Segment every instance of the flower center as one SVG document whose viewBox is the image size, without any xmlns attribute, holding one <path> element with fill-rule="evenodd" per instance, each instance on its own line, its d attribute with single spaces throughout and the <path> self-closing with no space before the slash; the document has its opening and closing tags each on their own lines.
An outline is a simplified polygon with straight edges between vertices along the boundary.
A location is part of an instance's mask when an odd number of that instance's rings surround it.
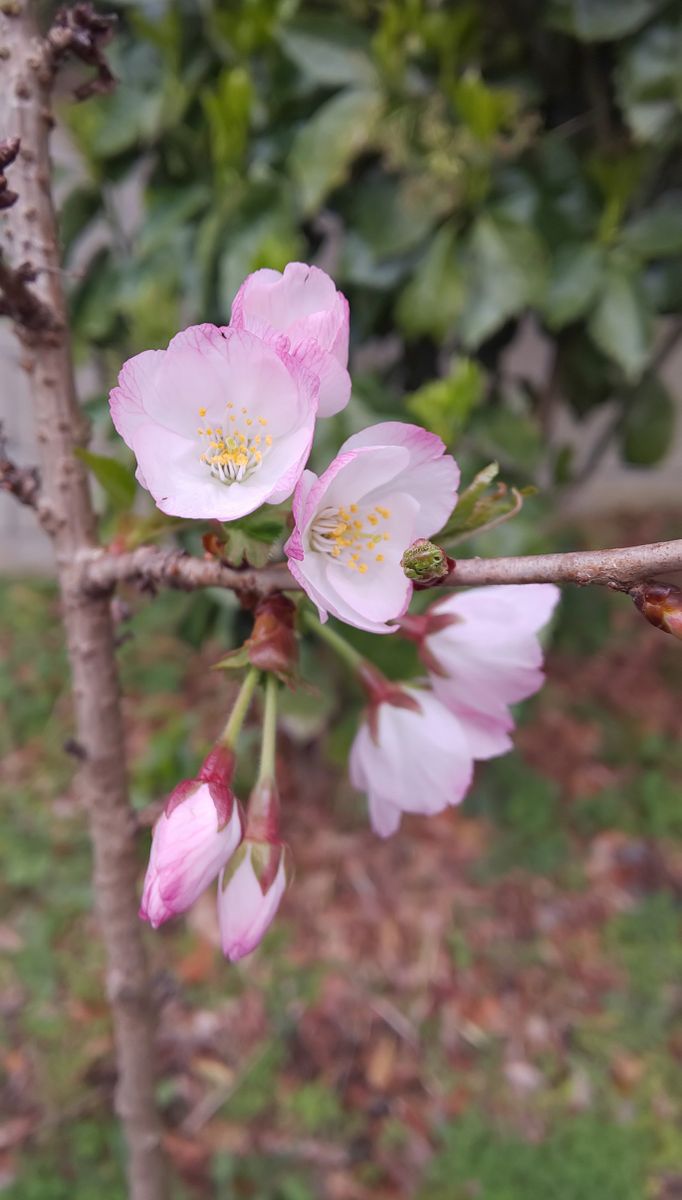
<svg viewBox="0 0 682 1200">
<path fill-rule="evenodd" d="M 200 461 L 208 466 L 211 475 L 222 483 L 229 484 L 243 482 L 258 470 L 264 456 L 272 443 L 272 436 L 263 432 L 268 422 L 263 416 L 252 418 L 246 407 L 242 407 L 240 413 L 234 412 L 235 405 L 231 401 L 226 404 L 226 419 L 224 425 L 198 427 L 197 431 L 205 447 L 200 456 Z M 198 410 L 201 418 L 206 416 L 206 408 L 202 407 Z"/>
<path fill-rule="evenodd" d="M 320 511 L 312 525 L 310 533 L 310 545 L 313 550 L 328 553 L 343 565 L 362 574 L 366 573 L 372 563 L 384 563 L 384 555 L 378 550 L 382 542 L 390 540 L 390 533 L 380 526 L 392 516 L 390 510 L 378 504 L 372 509 L 366 508 L 360 509 L 357 504 L 351 504 L 347 507 L 328 507 Z"/>
</svg>

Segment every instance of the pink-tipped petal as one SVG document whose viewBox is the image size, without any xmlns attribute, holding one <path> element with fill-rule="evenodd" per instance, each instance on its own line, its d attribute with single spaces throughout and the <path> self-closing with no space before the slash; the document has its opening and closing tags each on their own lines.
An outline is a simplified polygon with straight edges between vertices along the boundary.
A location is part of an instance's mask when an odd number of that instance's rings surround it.
<svg viewBox="0 0 682 1200">
<path fill-rule="evenodd" d="M 222 874 L 218 886 L 218 909 L 222 950 L 229 961 L 236 962 L 253 951 L 263 938 L 274 918 L 286 887 L 286 876 L 284 858 L 282 854 L 275 878 L 264 893 L 252 863 L 252 849 L 247 844 L 243 858 L 226 883 Z"/>
<path fill-rule="evenodd" d="M 145 879 L 139 915 L 155 928 L 171 917 L 187 910 L 214 879 L 229 860 L 243 837 L 238 807 L 234 805 L 228 819 L 224 805 L 216 806 L 211 783 L 196 780 L 194 787 L 183 784 L 184 794 L 180 803 L 174 804 L 172 796 L 167 807 L 169 814 L 163 813 L 154 827 L 149 863 Z"/>
<path fill-rule="evenodd" d="M 286 336 L 291 356 L 315 374 L 319 381 L 319 416 L 331 416 L 346 406 L 350 396 L 350 378 L 347 370 L 349 335 L 349 308 L 345 298 L 336 288 L 332 280 L 319 268 L 300 263 L 289 263 L 282 274 L 269 269 L 256 271 L 245 280 L 233 302 L 231 324 L 234 328 L 250 330 L 262 339 L 272 341 Z"/>
<path fill-rule="evenodd" d="M 436 814 L 448 806 L 460 803 L 472 783 L 473 757 L 465 731 L 457 717 L 427 690 L 404 688 L 405 693 L 416 701 L 418 709 L 399 707 L 384 701 L 379 705 L 372 729 L 365 721 L 358 731 L 351 750 L 349 772 L 352 785 L 369 796 L 371 821 L 382 837 L 397 829 L 396 814 L 391 811 Z"/>
</svg>

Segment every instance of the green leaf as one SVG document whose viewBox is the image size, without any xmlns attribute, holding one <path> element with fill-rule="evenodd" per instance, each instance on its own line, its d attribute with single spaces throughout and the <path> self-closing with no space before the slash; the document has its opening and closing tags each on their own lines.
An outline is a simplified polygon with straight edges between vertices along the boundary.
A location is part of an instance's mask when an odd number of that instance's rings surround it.
<svg viewBox="0 0 682 1200">
<path fill-rule="evenodd" d="M 510 89 L 492 88 L 483 80 L 477 70 L 469 68 L 453 87 L 453 102 L 459 117 L 481 143 L 489 143 L 503 130 L 511 126 L 519 111 L 519 93 Z"/>
<path fill-rule="evenodd" d="M 211 199 L 211 189 L 204 183 L 199 183 L 193 186 L 189 185 L 179 188 L 157 190 L 136 239 L 136 254 L 141 257 L 150 255 L 161 249 L 168 249 L 169 240 L 177 230 L 187 225 L 193 218 L 206 209 Z"/>
<path fill-rule="evenodd" d="M 498 463 L 491 463 L 476 475 L 474 479 L 460 495 L 455 509 L 446 526 L 437 536 L 438 544 L 447 549 L 463 541 L 471 535 L 493 525 L 499 524 L 519 511 L 523 502 L 523 494 L 516 489 L 508 489 L 504 483 L 495 484 L 494 490 L 490 490 L 499 472 Z"/>
<path fill-rule="evenodd" d="M 588 324 L 590 334 L 597 346 L 621 368 L 627 380 L 634 383 L 639 379 L 649 359 L 653 335 L 652 314 L 642 287 L 634 272 L 622 265 L 613 264 L 606 274 L 596 306 Z"/>
<path fill-rule="evenodd" d="M 657 146 L 674 133 L 682 108 L 682 90 L 680 86 L 680 56 L 682 52 L 682 22 L 661 22 L 644 31 L 642 35 L 626 44 L 615 74 L 615 82 L 617 98 L 632 132 L 639 143 L 652 143 Z"/>
<path fill-rule="evenodd" d="M 547 10 L 547 20 L 548 24 L 585 42 L 615 40 L 635 31 L 648 21 L 664 6 L 667 0 L 550 0 Z"/>
<path fill-rule="evenodd" d="M 670 394 L 658 377 L 648 374 L 627 396 L 625 413 L 620 432 L 622 453 L 625 460 L 636 466 L 653 466 L 663 458 L 670 448 L 675 429 L 675 404 Z"/>
<path fill-rule="evenodd" d="M 204 88 L 200 97 L 208 128 L 212 160 L 216 169 L 221 170 L 242 163 L 247 148 L 252 106 L 254 101 L 253 86 L 249 73 L 244 67 L 238 66 L 222 71 L 211 88 Z"/>
<path fill-rule="evenodd" d="M 643 276 L 642 284 L 649 302 L 656 313 L 678 315 L 682 307 L 682 260 L 678 257 L 673 259 L 667 259 L 651 264 Z"/>
<path fill-rule="evenodd" d="M 542 308 L 548 324 L 552 329 L 560 329 L 585 314 L 593 303 L 600 283 L 604 264 L 604 253 L 600 247 L 588 244 L 566 245 L 560 247 L 552 263 L 549 281 Z"/>
<path fill-rule="evenodd" d="M 492 214 L 483 214 L 476 222 L 469 240 L 464 268 L 466 295 L 458 330 L 467 348 L 475 348 L 497 331 L 510 318 L 540 297 L 544 285 L 545 267 L 542 243 L 531 228 L 507 221 Z"/>
<path fill-rule="evenodd" d="M 338 17 L 309 13 L 289 22 L 281 27 L 278 40 L 285 54 L 298 69 L 299 73 L 313 84 L 331 88 L 340 86 L 371 87 L 376 81 L 376 70 L 369 56 L 369 40 L 358 25 Z"/>
<path fill-rule="evenodd" d="M 135 498 L 136 490 L 136 482 L 132 468 L 126 466 L 114 458 L 97 454 L 83 448 L 78 448 L 73 452 L 87 466 L 110 500 L 114 509 L 120 512 L 125 512 L 131 508 Z"/>
<path fill-rule="evenodd" d="M 91 184 L 83 184 L 74 188 L 61 204 L 59 214 L 59 224 L 60 240 L 65 260 L 68 259 L 69 252 L 74 244 L 86 230 L 96 215 L 100 212 L 102 205 L 102 194 L 100 189 Z"/>
<path fill-rule="evenodd" d="M 578 417 L 583 417 L 594 407 L 604 403 L 612 397 L 618 378 L 617 368 L 589 338 L 583 326 L 578 326 L 566 331 L 558 340 L 557 368 L 559 388 Z"/>
<path fill-rule="evenodd" d="M 428 248 L 413 274 L 412 278 L 399 297 L 396 314 L 400 326 L 410 339 L 426 334 L 442 340 L 452 330 L 463 305 L 463 287 L 460 268 L 457 257 L 458 231 L 454 222 L 449 222 L 440 228 L 430 242 Z"/>
<path fill-rule="evenodd" d="M 304 250 L 300 234 L 296 227 L 292 203 L 289 195 L 280 193 L 279 199 L 268 194 L 264 210 L 246 213 L 242 220 L 232 224 L 229 228 L 225 249 L 220 257 L 218 272 L 220 313 L 228 315 L 230 302 L 246 275 L 262 267 L 283 270 L 286 264 L 303 256 Z M 250 192 L 250 208 L 255 208 L 254 197 Z"/>
<path fill-rule="evenodd" d="M 406 399 L 406 407 L 427 429 L 441 437 L 446 444 L 450 445 L 466 426 L 470 414 L 482 399 L 485 383 L 485 376 L 479 364 L 467 357 L 454 360 L 448 377 L 425 384 Z"/>
<path fill-rule="evenodd" d="M 269 559 L 273 546 L 285 534 L 285 519 L 289 509 L 262 509 L 223 526 L 227 541 L 224 550 L 225 558 L 230 564 L 237 567 L 246 563 L 255 567 L 264 566 Z"/>
<path fill-rule="evenodd" d="M 423 244 L 450 203 L 448 199 L 424 185 L 424 181 L 408 177 L 404 182 L 373 174 L 353 188 L 347 214 L 349 227 L 363 238 L 377 259 L 404 254 Z"/>
<path fill-rule="evenodd" d="M 642 258 L 647 259 L 679 253 L 682 249 L 682 197 L 669 197 L 662 197 L 656 205 L 631 220 L 622 231 L 622 239 L 627 248 Z"/>
<path fill-rule="evenodd" d="M 306 213 L 314 212 L 331 191 L 346 180 L 354 159 L 371 143 L 383 105 L 383 100 L 379 93 L 371 89 L 354 89 L 343 91 L 319 107 L 315 113 L 297 132 L 289 157 L 289 169 L 299 188 L 302 210 Z"/>
</svg>

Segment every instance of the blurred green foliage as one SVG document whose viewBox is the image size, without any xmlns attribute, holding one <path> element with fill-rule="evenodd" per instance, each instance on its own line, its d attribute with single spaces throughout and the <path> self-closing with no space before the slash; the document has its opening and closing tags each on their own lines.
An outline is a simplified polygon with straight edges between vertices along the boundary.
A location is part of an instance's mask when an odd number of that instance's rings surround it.
<svg viewBox="0 0 682 1200">
<path fill-rule="evenodd" d="M 351 300 L 355 395 L 350 409 L 319 431 L 318 455 L 325 462 L 343 437 L 366 421 L 396 414 L 417 419 L 446 438 L 473 473 L 494 453 L 514 482 L 571 481 L 569 452 L 542 447 L 548 404 L 559 387 L 579 419 L 611 399 L 618 406 L 612 432 L 626 461 L 645 466 L 658 462 L 669 444 L 674 411 L 659 376 L 654 341 L 657 317 L 679 313 L 682 302 L 682 95 L 679 78 L 681 0 L 559 0 L 540 6 L 521 0 L 501 5 L 434 0 L 252 0 L 236 3 L 139 0 L 118 5 L 121 28 L 110 52 L 119 83 L 113 94 L 62 109 L 83 163 L 67 185 L 60 218 L 67 265 L 79 264 L 71 298 L 78 351 L 98 365 L 101 387 L 90 411 L 100 414 L 122 358 L 166 341 L 178 327 L 203 320 L 227 322 L 232 298 L 245 274 L 265 265 L 281 269 L 290 258 L 314 259 L 330 271 Z M 547 385 L 507 376 L 504 353 L 529 310 L 552 343 Z"/>
</svg>

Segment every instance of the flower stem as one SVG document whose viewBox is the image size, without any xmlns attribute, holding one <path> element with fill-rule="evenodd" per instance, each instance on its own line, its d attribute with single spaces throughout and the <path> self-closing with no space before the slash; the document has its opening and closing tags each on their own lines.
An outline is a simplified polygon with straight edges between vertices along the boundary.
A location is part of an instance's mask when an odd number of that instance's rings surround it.
<svg viewBox="0 0 682 1200">
<path fill-rule="evenodd" d="M 258 783 L 268 780 L 274 780 L 275 766 L 278 680 L 270 673 L 266 675 L 265 690 L 265 699 L 263 717 L 261 749 L 258 778 Z"/>
<path fill-rule="evenodd" d="M 322 625 L 310 612 L 304 612 L 302 616 L 303 622 L 307 629 L 329 645 L 354 673 L 361 671 L 367 660 L 339 634 L 327 625 Z"/>
<path fill-rule="evenodd" d="M 250 705 L 253 695 L 259 680 L 260 672 L 254 667 L 250 668 L 243 681 L 232 710 L 224 729 L 221 739 L 222 743 L 233 749 L 235 746 Z"/>
</svg>

